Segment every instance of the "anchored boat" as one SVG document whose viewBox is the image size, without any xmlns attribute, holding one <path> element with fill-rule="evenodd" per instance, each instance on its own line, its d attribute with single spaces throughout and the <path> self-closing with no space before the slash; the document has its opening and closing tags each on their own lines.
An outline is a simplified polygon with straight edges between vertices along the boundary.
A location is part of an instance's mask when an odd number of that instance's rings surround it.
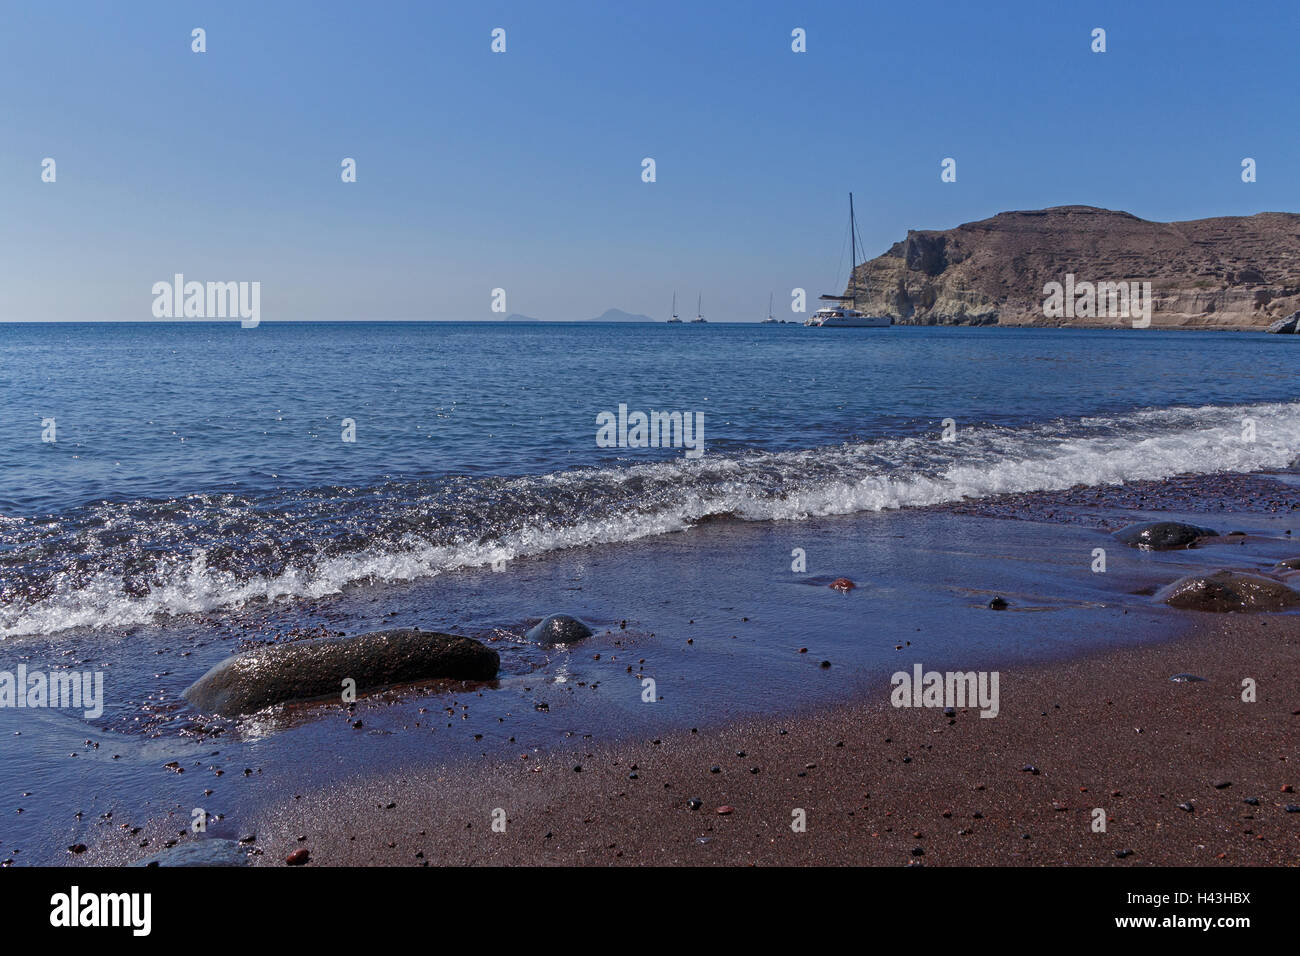
<svg viewBox="0 0 1300 956">
<path fill-rule="evenodd" d="M 853 205 L 853 194 L 849 193 L 851 245 L 850 274 L 850 286 L 848 295 L 835 295 L 823 294 L 818 298 L 823 301 L 834 302 L 839 304 L 818 309 L 803 324 L 808 327 L 853 328 L 887 327 L 893 323 L 889 316 L 873 316 L 859 311 L 854 307 L 856 303 L 856 222 Z"/>
</svg>

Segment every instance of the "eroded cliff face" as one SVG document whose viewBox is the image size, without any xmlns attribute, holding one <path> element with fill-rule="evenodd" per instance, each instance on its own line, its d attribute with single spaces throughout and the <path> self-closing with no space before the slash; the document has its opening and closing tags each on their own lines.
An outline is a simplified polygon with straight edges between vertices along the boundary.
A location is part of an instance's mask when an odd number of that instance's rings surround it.
<svg viewBox="0 0 1300 956">
<path fill-rule="evenodd" d="M 1136 316 L 1121 314 L 1105 296 L 1089 310 L 1085 301 L 1089 283 L 1151 283 L 1151 327 L 1260 328 L 1300 308 L 1300 214 L 1272 213 L 1168 223 L 1149 222 L 1123 212 L 1084 206 L 1065 206 L 1033 211 L 1009 212 L 944 231 L 912 231 L 881 256 L 856 268 L 859 310 L 892 316 L 900 324 L 983 324 L 1069 326 L 1129 326 Z M 1068 274 L 1080 306 L 1055 315 L 1046 305 L 1048 282 L 1066 285 Z"/>
</svg>

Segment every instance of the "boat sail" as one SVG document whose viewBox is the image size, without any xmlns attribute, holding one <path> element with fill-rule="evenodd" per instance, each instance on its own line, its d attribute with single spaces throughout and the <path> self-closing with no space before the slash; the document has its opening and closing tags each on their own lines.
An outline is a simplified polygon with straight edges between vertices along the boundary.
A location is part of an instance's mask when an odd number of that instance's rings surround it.
<svg viewBox="0 0 1300 956">
<path fill-rule="evenodd" d="M 853 205 L 853 194 L 849 193 L 851 246 L 849 295 L 820 295 L 820 300 L 839 304 L 819 309 L 803 323 L 806 327 L 862 328 L 887 327 L 893 323 L 889 316 L 871 316 L 856 310 L 856 222 Z"/>
<path fill-rule="evenodd" d="M 772 306 L 773 294 L 769 292 L 769 306 L 767 318 L 763 320 L 761 324 L 776 324 L 779 322 L 772 316 Z"/>
<path fill-rule="evenodd" d="M 676 294 L 674 291 L 673 298 L 672 317 L 666 322 L 681 324 L 682 320 L 678 315 L 676 305 Z"/>
</svg>

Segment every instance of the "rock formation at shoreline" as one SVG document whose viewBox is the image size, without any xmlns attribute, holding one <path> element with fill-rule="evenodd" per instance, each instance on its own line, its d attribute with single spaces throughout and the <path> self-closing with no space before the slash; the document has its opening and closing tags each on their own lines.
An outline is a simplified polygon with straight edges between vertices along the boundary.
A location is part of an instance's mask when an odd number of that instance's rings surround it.
<svg viewBox="0 0 1300 956">
<path fill-rule="evenodd" d="M 1127 213 L 1086 206 L 1062 206 L 1040 210 L 1008 212 L 951 229 L 911 231 L 884 254 L 857 267 L 857 308 L 873 314 L 887 314 L 900 324 L 978 324 L 1113 327 L 1132 325 L 1129 316 L 1048 317 L 1044 312 L 1045 285 L 1072 274 L 1077 282 L 1151 282 L 1151 327 L 1263 329 L 1300 309 L 1300 214 L 1265 212 L 1247 217 L 1225 217 L 1169 223 L 1149 222 Z"/>
<path fill-rule="evenodd" d="M 231 657 L 216 664 L 183 693 L 196 708 L 226 716 L 248 714 L 274 704 L 332 698 L 341 699 L 345 679 L 351 681 L 357 694 L 404 683 L 443 678 L 482 681 L 494 679 L 499 667 L 499 654 L 475 639 L 414 628 L 372 632 L 352 637 L 327 637 L 266 646 Z"/>
</svg>

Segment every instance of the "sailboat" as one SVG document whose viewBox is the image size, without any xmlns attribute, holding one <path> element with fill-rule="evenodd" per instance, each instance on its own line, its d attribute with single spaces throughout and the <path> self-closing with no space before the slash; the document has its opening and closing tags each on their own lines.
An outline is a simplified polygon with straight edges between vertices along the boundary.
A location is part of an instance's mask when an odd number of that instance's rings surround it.
<svg viewBox="0 0 1300 956">
<path fill-rule="evenodd" d="M 682 320 L 678 315 L 676 307 L 676 295 L 674 291 L 673 298 L 672 317 L 666 322 L 681 324 Z"/>
<path fill-rule="evenodd" d="M 863 313 L 854 308 L 856 304 L 856 223 L 853 206 L 853 194 L 849 193 L 851 244 L 850 275 L 849 295 L 834 295 L 824 294 L 819 297 L 821 300 L 840 304 L 820 308 L 805 321 L 804 325 L 810 327 L 857 328 L 887 327 L 893 323 L 889 316 L 874 316 Z"/>
<path fill-rule="evenodd" d="M 773 296 L 771 292 L 769 295 L 769 306 L 767 318 L 763 320 L 761 324 L 778 324 L 778 320 L 775 319 L 772 314 L 772 302 Z"/>
<path fill-rule="evenodd" d="M 702 293 L 697 301 L 697 316 L 691 320 L 691 324 L 701 323 L 705 323 L 707 320 L 703 317 L 701 305 L 702 305 Z"/>
</svg>

